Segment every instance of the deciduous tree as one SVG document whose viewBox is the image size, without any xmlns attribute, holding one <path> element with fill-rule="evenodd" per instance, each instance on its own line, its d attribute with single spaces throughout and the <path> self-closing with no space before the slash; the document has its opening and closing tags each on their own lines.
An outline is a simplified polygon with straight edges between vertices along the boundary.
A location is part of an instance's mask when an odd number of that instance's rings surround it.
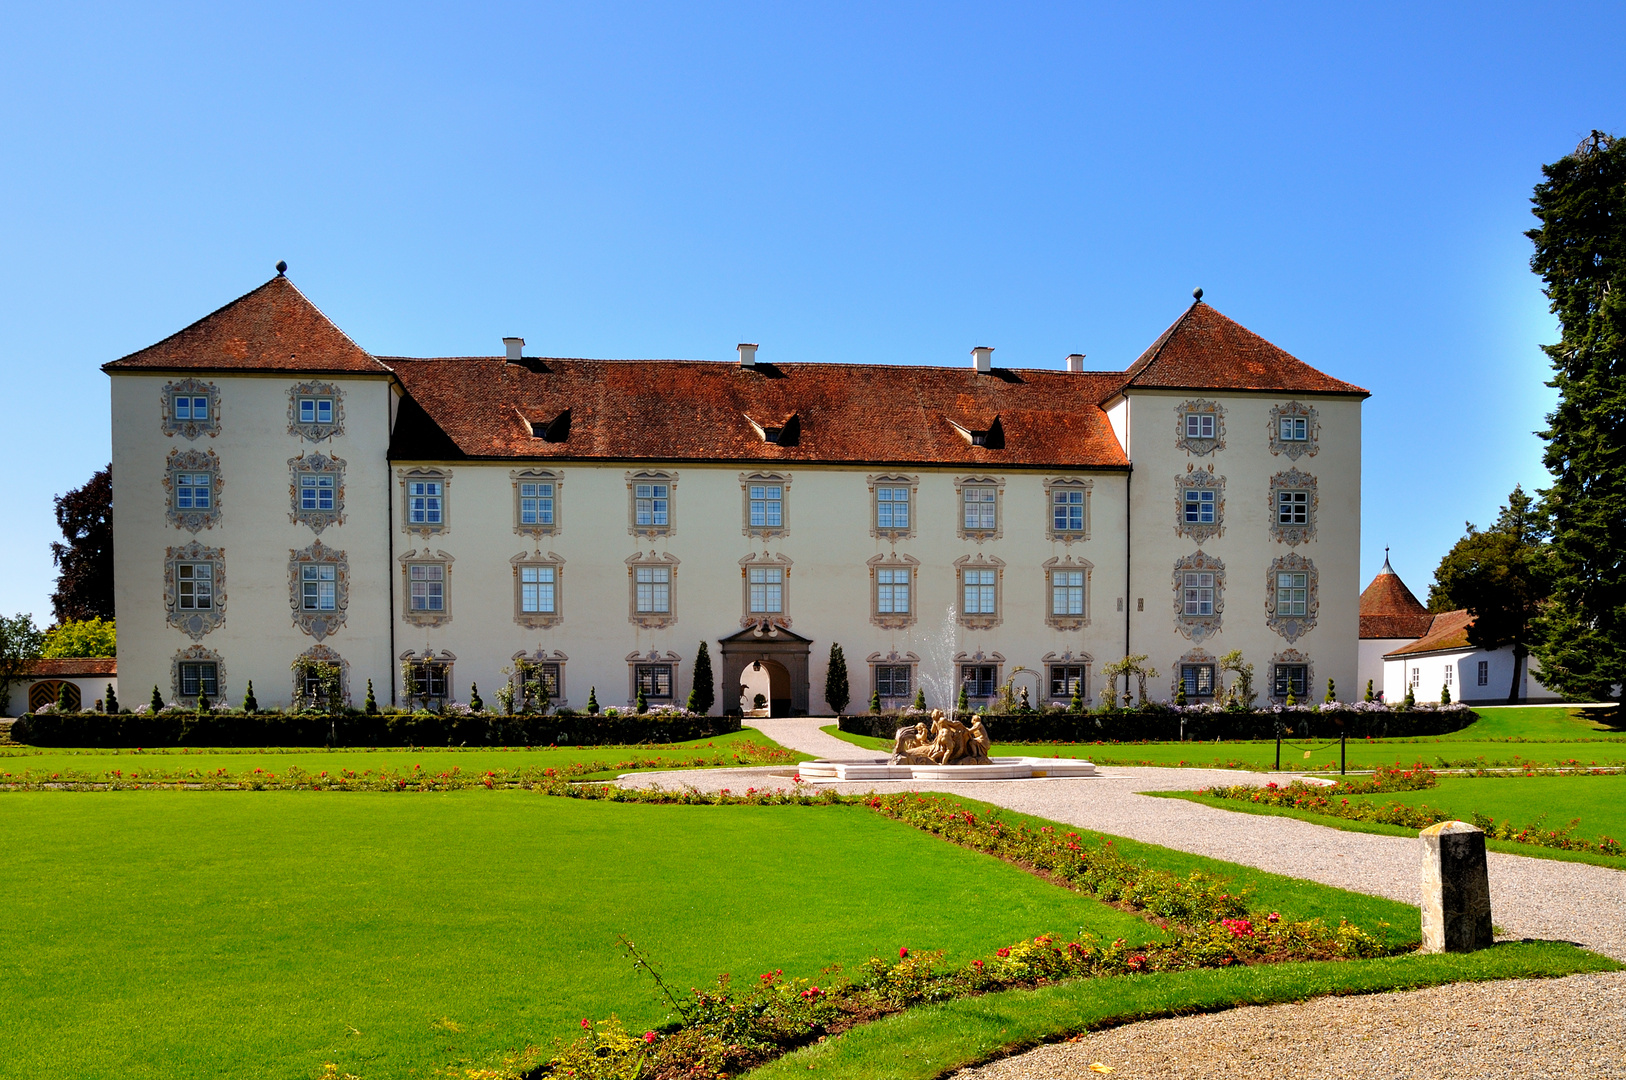
<svg viewBox="0 0 1626 1080">
<path fill-rule="evenodd" d="M 52 600 L 55 618 L 59 623 L 95 618 L 114 619 L 112 501 L 110 466 L 99 471 L 83 486 L 55 498 L 55 515 L 66 542 L 52 542 L 53 563 L 59 568 L 57 584 Z"/>
</svg>

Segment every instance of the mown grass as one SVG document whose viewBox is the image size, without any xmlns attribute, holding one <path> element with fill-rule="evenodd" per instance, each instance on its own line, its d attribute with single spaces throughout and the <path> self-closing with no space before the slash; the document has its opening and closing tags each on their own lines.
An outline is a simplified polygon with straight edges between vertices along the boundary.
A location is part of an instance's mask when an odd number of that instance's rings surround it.
<svg viewBox="0 0 1626 1080">
<path fill-rule="evenodd" d="M 1425 763 L 1437 767 L 1552 765 L 1568 764 L 1626 765 L 1626 731 L 1609 727 L 1596 719 L 1604 710 L 1582 710 L 1559 706 L 1483 707 L 1480 720 L 1453 734 L 1421 738 L 1350 740 L 1345 748 L 1347 769 L 1368 770 L 1383 765 Z M 1275 740 L 1218 742 L 1050 743 L 995 743 L 990 752 L 996 756 L 1045 756 L 1084 757 L 1099 764 L 1237 768 L 1271 772 L 1277 755 Z M 1311 737 L 1289 737 L 1281 748 L 1282 771 L 1337 771 L 1341 749 L 1329 723 L 1317 726 L 1312 719 Z M 843 733 L 832 726 L 823 730 L 866 750 L 889 751 L 892 741 Z"/>
<path fill-rule="evenodd" d="M 853 1029 L 838 1038 L 800 1050 L 751 1073 L 752 1080 L 782 1080 L 814 1074 L 824 1080 L 930 1080 L 957 1068 L 989 1060 L 1014 1050 L 1129 1021 L 1189 1013 L 1302 1000 L 1317 996 L 1410 989 L 1457 981 L 1549 976 L 1622 969 L 1619 963 L 1564 943 L 1506 944 L 1471 954 L 1398 957 L 1337 963 L 1271 965 L 1085 980 L 922 1007 Z"/>
<path fill-rule="evenodd" d="M 84 774 L 104 778 L 110 770 L 168 772 L 190 770 L 205 772 L 223 768 L 234 775 L 260 769 L 281 774 L 293 765 L 310 773 L 391 769 L 410 772 L 416 764 L 432 774 L 458 767 L 465 773 L 501 770 L 560 768 L 580 762 L 618 763 L 651 760 L 650 769 L 676 768 L 689 759 L 740 754 L 748 743 L 780 750 L 777 744 L 755 728 L 734 733 L 677 743 L 632 746 L 471 748 L 274 748 L 254 749 L 164 748 L 143 750 L 15 748 L 0 749 L 0 784 L 11 774 Z M 631 769 L 611 769 L 583 778 L 606 778 Z M 793 752 L 792 762 L 810 759 L 808 755 Z"/>
</svg>

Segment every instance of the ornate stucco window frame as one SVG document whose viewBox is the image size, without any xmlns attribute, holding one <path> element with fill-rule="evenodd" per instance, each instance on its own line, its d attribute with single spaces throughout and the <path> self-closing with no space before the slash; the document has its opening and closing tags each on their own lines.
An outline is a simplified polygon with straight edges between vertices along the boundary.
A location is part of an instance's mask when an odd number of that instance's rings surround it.
<svg viewBox="0 0 1626 1080">
<path fill-rule="evenodd" d="M 888 654 L 884 655 L 877 651 L 870 654 L 866 659 L 870 672 L 870 684 L 873 696 L 879 694 L 878 667 L 907 667 L 909 671 L 909 689 L 905 695 L 880 695 L 880 702 L 883 709 L 899 708 L 912 704 L 915 692 L 920 686 L 918 677 L 920 657 L 911 651 L 900 655 L 894 647 Z"/>
<path fill-rule="evenodd" d="M 1270 412 L 1269 447 L 1272 454 L 1284 455 L 1295 461 L 1302 456 L 1313 457 L 1318 453 L 1319 431 L 1318 411 L 1313 407 L 1297 401 L 1290 401 L 1272 408 Z M 1281 438 L 1281 421 L 1285 418 L 1304 418 L 1307 438 L 1303 440 Z"/>
<path fill-rule="evenodd" d="M 1319 608 L 1318 573 L 1313 561 L 1296 552 L 1291 552 L 1272 561 L 1266 581 L 1266 624 L 1292 644 L 1315 627 Z M 1307 599 L 1305 615 L 1280 615 L 1277 611 L 1278 577 L 1279 573 L 1302 573 L 1306 575 Z"/>
<path fill-rule="evenodd" d="M 514 531 L 517 535 L 528 536 L 538 540 L 542 538 L 558 536 L 562 531 L 562 490 L 564 479 L 561 472 L 548 469 L 529 468 L 510 471 L 513 494 L 513 509 Z M 547 483 L 552 485 L 552 524 L 527 524 L 522 521 L 521 506 L 521 485 L 527 483 Z"/>
<path fill-rule="evenodd" d="M 624 560 L 628 570 L 628 608 L 629 622 L 644 629 L 664 629 L 677 623 L 679 560 L 674 554 L 651 551 L 647 553 L 638 552 Z M 637 570 L 642 567 L 659 567 L 668 569 L 668 610 L 664 612 L 639 612 L 637 604 Z"/>
<path fill-rule="evenodd" d="M 1006 660 L 1003 654 L 996 651 L 988 654 L 980 648 L 972 652 L 960 651 L 955 655 L 953 672 L 954 678 L 953 694 L 957 698 L 959 690 L 965 686 L 963 667 L 969 665 L 994 666 L 993 693 L 987 695 L 967 693 L 968 699 L 973 702 L 988 702 L 996 699 L 1003 682 Z"/>
<path fill-rule="evenodd" d="M 292 682 L 292 702 L 300 702 L 304 693 L 304 673 L 306 665 L 325 664 L 334 666 L 339 670 L 340 690 L 340 699 L 347 707 L 351 702 L 351 689 L 350 682 L 351 664 L 332 648 L 322 644 L 314 644 L 297 656 L 290 670 Z"/>
<path fill-rule="evenodd" d="M 218 456 L 214 450 L 176 449 L 169 454 L 163 479 L 167 520 L 176 527 L 195 533 L 205 528 L 212 529 L 220 520 L 223 483 Z M 209 478 L 209 505 L 207 509 L 177 507 L 178 486 L 176 474 L 206 474 Z"/>
<path fill-rule="evenodd" d="M 1269 700 L 1276 703 L 1285 703 L 1286 694 L 1277 694 L 1276 689 L 1276 673 L 1279 665 L 1303 665 L 1305 669 L 1305 694 L 1298 700 L 1298 704 L 1308 704 L 1313 701 L 1316 684 L 1313 662 L 1309 656 L 1293 648 L 1289 648 L 1273 656 L 1270 661 L 1265 692 Z"/>
<path fill-rule="evenodd" d="M 326 546 L 318 539 L 304 549 L 290 549 L 289 571 L 292 624 L 320 642 L 346 624 L 350 570 L 345 551 Z M 305 610 L 303 606 L 302 569 L 309 565 L 332 565 L 335 569 L 335 605 L 332 611 Z"/>
<path fill-rule="evenodd" d="M 401 497 L 401 509 L 402 531 L 409 536 L 416 535 L 422 540 L 434 535 L 444 535 L 449 534 L 451 469 L 421 466 L 408 469 L 397 469 L 397 476 Z M 419 483 L 439 482 L 440 522 L 412 522 L 411 485 Z"/>
<path fill-rule="evenodd" d="M 213 439 L 220 432 L 220 395 L 218 387 L 213 383 L 191 378 L 165 383 L 160 397 L 162 430 L 166 436 L 179 435 L 187 439 L 192 440 L 206 434 Z M 177 419 L 174 399 L 185 396 L 189 398 L 206 397 L 208 416 L 203 422 L 192 419 Z"/>
<path fill-rule="evenodd" d="M 869 491 L 869 514 L 870 536 L 895 543 L 901 540 L 913 539 L 916 535 L 918 518 L 918 496 L 920 477 L 892 473 L 867 475 L 866 480 Z M 908 523 L 906 527 L 881 527 L 880 522 L 880 502 L 877 491 L 882 488 L 908 488 Z"/>
<path fill-rule="evenodd" d="M 221 654 L 200 644 L 195 644 L 175 653 L 171 661 L 171 691 L 170 702 L 186 707 L 189 702 L 195 702 L 197 695 L 193 694 L 188 698 L 182 696 L 182 664 L 211 663 L 216 667 L 216 691 L 210 696 L 214 700 L 221 700 L 227 696 L 226 667 Z"/>
<path fill-rule="evenodd" d="M 789 536 L 790 487 L 793 479 L 789 473 L 774 472 L 739 473 L 742 495 L 742 532 L 745 537 L 756 539 L 765 539 Z M 753 525 L 751 521 L 751 490 L 752 486 L 778 486 L 780 490 L 780 526 Z"/>
<path fill-rule="evenodd" d="M 1003 599 L 1004 559 L 979 553 L 975 556 L 965 555 L 953 562 L 956 573 L 956 593 L 958 620 L 961 626 L 970 629 L 989 629 L 999 626 L 1003 621 L 1004 606 Z M 969 614 L 963 610 L 966 571 L 994 571 L 994 612 Z"/>
<path fill-rule="evenodd" d="M 1285 472 L 1274 474 L 1269 483 L 1268 527 L 1271 534 L 1278 542 L 1294 546 L 1315 539 L 1319 499 L 1316 477 L 1293 468 Z M 1281 524 L 1280 519 L 1280 493 L 1289 491 L 1301 491 L 1306 493 L 1307 524 Z"/>
<path fill-rule="evenodd" d="M 908 628 L 917 622 L 919 575 L 920 560 L 910 555 L 893 552 L 874 555 L 866 562 L 869 568 L 870 622 L 877 627 L 895 630 Z M 881 570 L 896 571 L 903 570 L 909 572 L 909 610 L 905 612 L 881 612 L 879 597 L 880 584 L 878 575 Z"/>
<path fill-rule="evenodd" d="M 1068 650 L 1059 654 L 1053 651 L 1045 654 L 1041 661 L 1044 669 L 1042 687 L 1047 701 L 1053 705 L 1067 706 L 1071 701 L 1071 695 L 1059 696 L 1053 693 L 1053 667 L 1083 667 L 1083 672 L 1079 686 L 1081 702 L 1088 707 L 1093 700 L 1090 687 L 1095 661 L 1092 655 L 1086 652 L 1075 652 Z"/>
<path fill-rule="evenodd" d="M 1175 533 L 1186 537 L 1200 545 L 1211 538 L 1223 535 L 1224 527 L 1224 508 L 1226 477 L 1215 474 L 1212 462 L 1205 468 L 1194 468 L 1189 462 L 1187 474 L 1175 477 Z M 1214 518 L 1213 523 L 1187 522 L 1185 518 L 1185 500 L 1187 491 L 1207 490 L 1213 492 Z"/>
<path fill-rule="evenodd" d="M 739 623 L 742 629 L 756 628 L 760 631 L 791 627 L 791 593 L 792 561 L 785 553 L 774 554 L 764 551 L 759 554 L 753 553 L 740 559 L 742 590 L 742 617 Z M 752 612 L 750 605 L 750 572 L 754 569 L 780 569 L 780 612 Z"/>
<path fill-rule="evenodd" d="M 1093 480 L 1088 478 L 1052 477 L 1044 480 L 1046 515 L 1046 533 L 1048 539 L 1066 544 L 1088 540 L 1090 535 L 1093 486 Z M 1082 527 L 1078 529 L 1058 529 L 1055 524 L 1055 496 L 1056 492 L 1078 492 L 1082 494 Z"/>
<path fill-rule="evenodd" d="M 166 622 L 196 641 L 224 623 L 226 617 L 227 585 L 224 564 L 224 549 L 205 546 L 195 540 L 186 545 L 166 548 L 164 582 Z M 204 564 L 210 567 L 211 608 L 207 610 L 183 609 L 180 605 L 178 567 L 182 564 Z"/>
<path fill-rule="evenodd" d="M 329 525 L 342 525 L 344 520 L 345 472 L 347 464 L 343 459 L 325 455 L 318 451 L 288 459 L 290 474 L 290 497 L 291 501 L 290 522 L 306 524 L 318 535 Z M 302 507 L 302 477 L 329 474 L 333 477 L 333 509 L 327 510 L 318 508 L 306 509 Z"/>
<path fill-rule="evenodd" d="M 960 539 L 973 541 L 980 544 L 987 540 L 1001 538 L 1003 534 L 1004 514 L 1003 499 L 1005 483 L 1004 478 L 986 474 L 975 474 L 964 476 L 957 476 L 954 481 L 955 493 L 955 508 L 957 523 L 957 535 Z M 965 492 L 967 488 L 979 490 L 993 489 L 994 528 L 967 527 L 965 523 Z"/>
<path fill-rule="evenodd" d="M 569 708 L 567 673 L 568 655 L 558 650 L 550 651 L 540 645 L 536 650 L 529 652 L 521 651 L 514 653 L 511 659 L 513 672 L 509 679 L 518 700 L 522 695 L 520 662 L 543 667 L 550 666 L 556 668 L 554 688 L 549 698 L 550 705 L 557 708 Z"/>
<path fill-rule="evenodd" d="M 1064 555 L 1046 560 L 1042 563 L 1044 595 L 1045 621 L 1047 625 L 1059 630 L 1077 630 L 1090 625 L 1090 605 L 1091 601 L 1093 564 L 1080 556 Z M 1058 572 L 1081 572 L 1083 576 L 1082 612 L 1078 614 L 1055 612 L 1055 586 L 1054 575 Z M 1072 588 L 1070 584 L 1062 587 Z"/>
<path fill-rule="evenodd" d="M 1176 447 L 1196 456 L 1205 456 L 1225 448 L 1224 407 L 1217 402 L 1205 399 L 1190 399 L 1176 406 Z M 1210 414 L 1214 417 L 1214 433 L 1212 437 L 1190 437 L 1187 416 Z"/>
<path fill-rule="evenodd" d="M 638 470 L 625 473 L 628 492 L 628 530 L 630 535 L 642 539 L 649 539 L 676 536 L 676 492 L 680 476 L 673 470 Z M 667 485 L 667 522 L 663 526 L 652 523 L 640 525 L 637 520 L 637 485 L 658 483 Z"/>
<path fill-rule="evenodd" d="M 1188 703 L 1195 703 L 1199 701 L 1212 701 L 1217 699 L 1221 676 L 1220 661 L 1205 649 L 1199 647 L 1187 652 L 1178 659 L 1174 666 L 1172 680 L 1170 685 L 1171 701 L 1178 695 L 1185 667 L 1191 665 L 1206 665 L 1211 668 L 1210 690 L 1209 694 L 1188 694 Z"/>
<path fill-rule="evenodd" d="M 425 549 L 409 550 L 398 557 L 402 579 L 402 620 L 410 624 L 423 627 L 437 627 L 450 623 L 453 617 L 452 608 L 453 591 L 451 578 L 455 559 L 445 551 Z M 441 588 L 442 609 L 438 611 L 412 608 L 411 570 L 418 566 L 441 568 Z"/>
<path fill-rule="evenodd" d="M 344 434 L 344 417 L 343 392 L 337 385 L 323 382 L 299 382 L 289 388 L 288 433 L 305 440 L 318 443 Z M 331 399 L 333 412 L 331 422 L 307 421 L 301 419 L 300 410 L 301 399 Z"/>
<path fill-rule="evenodd" d="M 540 552 L 521 552 L 510 559 L 513 579 L 513 611 L 514 621 L 517 625 L 538 629 L 550 629 L 564 622 L 564 588 L 563 573 L 566 559 L 551 550 L 545 555 Z M 522 570 L 527 567 L 550 568 L 554 571 L 553 578 L 553 610 L 549 612 L 528 612 L 523 610 L 523 591 Z"/>
<path fill-rule="evenodd" d="M 657 665 L 671 666 L 670 695 L 666 697 L 646 696 L 650 702 L 677 704 L 681 699 L 681 655 L 670 650 L 663 652 L 653 648 L 646 653 L 633 652 L 627 655 L 628 691 L 626 702 L 629 707 L 635 704 L 638 692 L 637 671 L 640 666 Z"/>
<path fill-rule="evenodd" d="M 1193 554 L 1175 561 L 1172 578 L 1173 583 L 1175 627 L 1184 637 L 1198 644 L 1221 630 L 1224 607 L 1224 590 L 1225 566 L 1222 560 L 1199 550 Z M 1214 594 L 1212 613 L 1186 615 L 1184 608 L 1184 574 L 1189 573 L 1212 573 Z"/>
</svg>

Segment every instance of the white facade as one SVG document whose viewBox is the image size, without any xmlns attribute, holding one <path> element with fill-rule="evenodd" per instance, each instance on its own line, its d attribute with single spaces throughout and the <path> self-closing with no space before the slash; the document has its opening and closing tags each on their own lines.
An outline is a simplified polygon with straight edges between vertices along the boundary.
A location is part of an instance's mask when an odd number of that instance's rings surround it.
<svg viewBox="0 0 1626 1080">
<path fill-rule="evenodd" d="M 1506 702 L 1514 679 L 1514 659 L 1511 645 L 1494 650 L 1462 649 L 1434 652 L 1391 655 L 1384 657 L 1384 688 L 1387 701 L 1398 702 L 1404 698 L 1408 685 L 1412 685 L 1417 701 L 1439 701 L 1444 688 L 1449 687 L 1453 700 L 1473 704 L 1498 704 Z M 1536 703 L 1564 701 L 1562 696 L 1544 686 L 1537 677 L 1541 666 L 1532 656 L 1526 662 L 1519 676 L 1517 697 L 1521 702 Z"/>
</svg>

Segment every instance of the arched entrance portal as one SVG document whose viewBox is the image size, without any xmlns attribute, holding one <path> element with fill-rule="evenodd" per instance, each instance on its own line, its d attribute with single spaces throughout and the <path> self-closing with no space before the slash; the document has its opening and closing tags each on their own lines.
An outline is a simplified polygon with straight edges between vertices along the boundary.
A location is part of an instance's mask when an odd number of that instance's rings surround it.
<svg viewBox="0 0 1626 1080">
<path fill-rule="evenodd" d="M 720 700 L 726 712 L 750 714 L 755 694 L 762 693 L 769 700 L 766 714 L 774 717 L 807 715 L 809 711 L 809 657 L 811 641 L 783 629 L 759 635 L 752 628 L 720 640 L 721 652 Z M 743 692 L 746 696 L 743 709 L 740 698 Z"/>
</svg>

